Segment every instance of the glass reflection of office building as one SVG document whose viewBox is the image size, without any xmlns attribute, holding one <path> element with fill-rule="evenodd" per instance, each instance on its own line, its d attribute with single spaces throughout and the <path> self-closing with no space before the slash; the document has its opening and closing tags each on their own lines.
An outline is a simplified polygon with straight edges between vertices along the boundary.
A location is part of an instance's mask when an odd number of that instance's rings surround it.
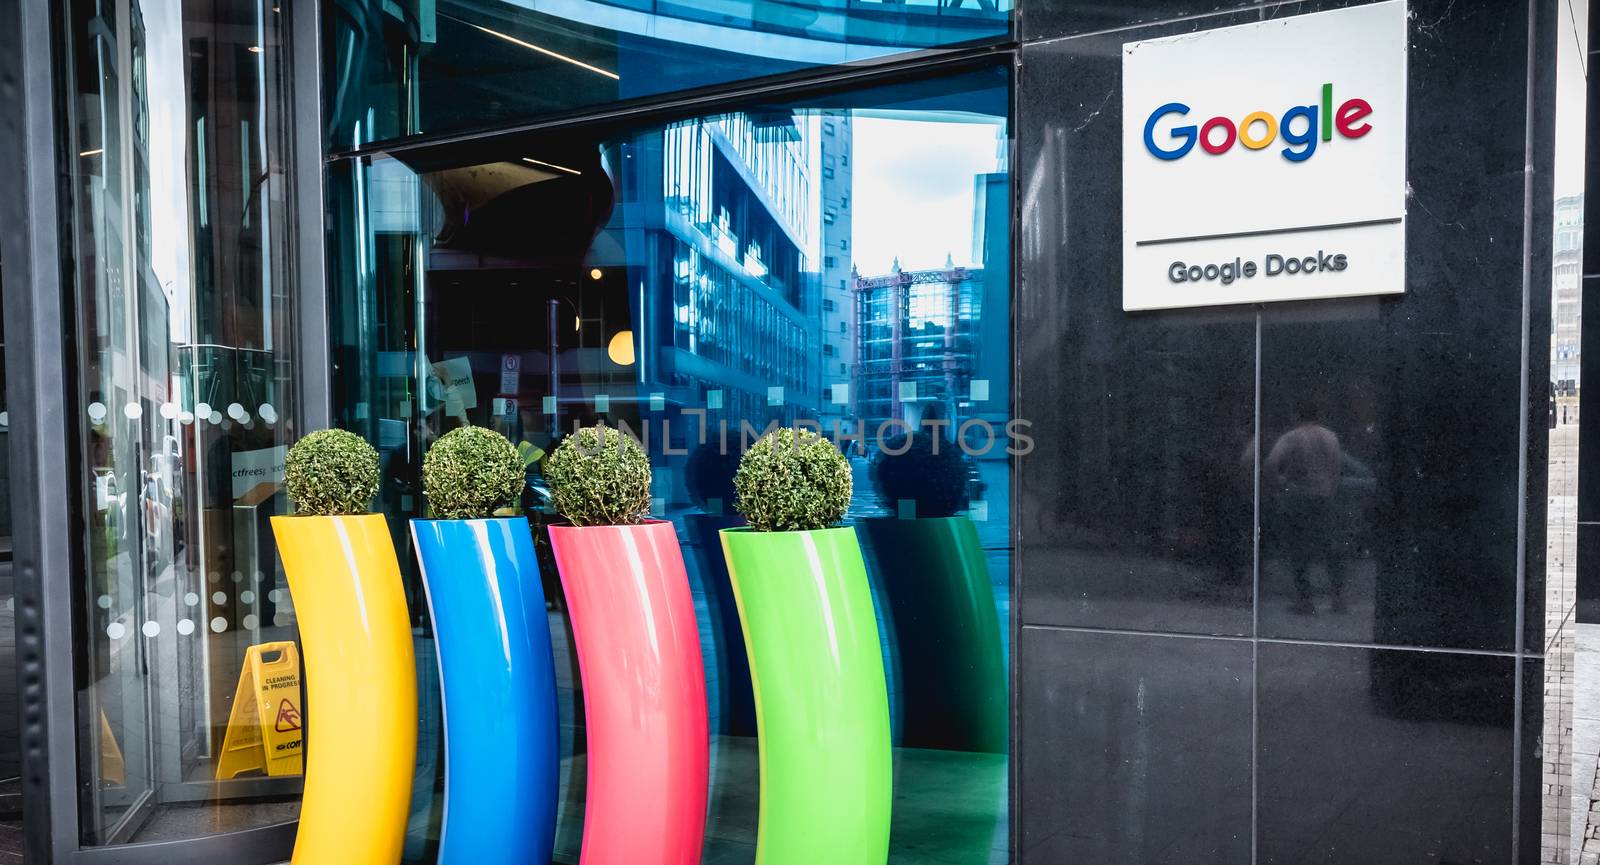
<svg viewBox="0 0 1600 865">
<path fill-rule="evenodd" d="M 1551 348 L 1551 378 L 1558 423 L 1576 419 L 1577 399 L 1581 383 L 1582 267 L 1583 261 L 1584 197 L 1580 194 L 1558 198 L 1555 203 L 1555 234 L 1553 272 L 1554 303 Z"/>
<path fill-rule="evenodd" d="M 671 298 L 670 331 L 645 327 L 640 352 L 656 355 L 655 373 L 643 369 L 641 383 L 659 383 L 668 399 L 680 406 L 705 406 L 709 423 L 776 418 L 815 417 L 820 389 L 815 353 L 817 337 L 815 275 L 808 267 L 811 182 L 805 123 L 792 112 L 742 113 L 675 124 L 660 135 L 660 181 L 652 183 L 654 135 L 623 145 L 632 151 L 633 177 L 623 178 L 625 191 L 636 177 L 641 196 L 636 203 L 647 211 L 655 209 L 647 197 L 652 188 L 661 190 L 661 232 L 646 235 L 644 258 L 630 253 L 630 261 L 647 263 L 640 271 L 649 297 Z M 671 291 L 651 290 L 650 281 L 671 278 Z M 671 261 L 666 267 L 648 266 L 655 254 Z M 656 343 L 650 337 L 658 332 L 672 334 Z"/>
<path fill-rule="evenodd" d="M 820 112 L 818 141 L 819 189 L 821 206 L 820 303 L 822 383 L 822 405 L 819 419 L 825 431 L 854 432 L 856 419 L 849 413 L 851 376 L 856 360 L 856 325 L 853 298 L 854 277 L 850 244 L 854 225 L 852 205 L 853 167 L 851 163 L 853 120 L 849 111 Z"/>
<path fill-rule="evenodd" d="M 948 432 L 953 435 L 965 419 L 982 419 L 1001 432 L 1007 420 L 1004 411 L 994 412 L 988 407 L 1006 405 L 1008 358 L 999 350 L 1006 345 L 1005 335 L 984 312 L 1007 308 L 1009 285 L 1004 256 L 1007 249 L 1007 186 L 1005 173 L 979 174 L 974 185 L 972 260 L 980 266 L 957 266 L 950 256 L 940 269 L 903 270 L 896 259 L 890 274 L 853 276 L 855 323 L 854 414 L 870 436 L 892 436 L 909 427 L 915 431 L 924 419 L 958 419 Z M 987 435 L 974 450 L 986 451 Z"/>
</svg>

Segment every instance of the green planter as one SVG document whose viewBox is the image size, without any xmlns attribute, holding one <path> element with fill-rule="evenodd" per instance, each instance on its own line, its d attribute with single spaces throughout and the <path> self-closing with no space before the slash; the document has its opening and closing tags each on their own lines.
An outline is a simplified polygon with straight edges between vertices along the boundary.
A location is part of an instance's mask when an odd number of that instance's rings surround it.
<svg viewBox="0 0 1600 865">
<path fill-rule="evenodd" d="M 852 527 L 790 532 L 759 532 L 734 527 L 720 532 L 750 658 L 759 734 L 760 794 L 756 865 L 883 865 L 887 858 L 892 795 L 892 764 L 887 694 L 877 626 L 860 545 Z"/>
<path fill-rule="evenodd" d="M 858 529 L 868 540 L 894 628 L 894 658 L 899 670 L 899 740 L 902 747 L 1006 754 L 1009 740 L 1008 685 L 1005 656 L 993 587 L 975 525 L 966 515 L 950 517 L 910 519 L 887 518 L 862 521 Z"/>
</svg>

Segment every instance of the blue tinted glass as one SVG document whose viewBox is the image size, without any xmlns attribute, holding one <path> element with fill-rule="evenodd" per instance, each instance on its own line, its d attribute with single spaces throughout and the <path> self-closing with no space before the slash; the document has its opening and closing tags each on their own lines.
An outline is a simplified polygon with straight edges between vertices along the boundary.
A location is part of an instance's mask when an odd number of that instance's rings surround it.
<svg viewBox="0 0 1600 865">
<path fill-rule="evenodd" d="M 422 515 L 420 457 L 438 436 L 465 423 L 497 429 L 518 445 L 529 465 L 522 507 L 535 527 L 560 672 L 565 802 L 582 802 L 588 741 L 563 592 L 543 527 L 561 518 L 549 512 L 543 458 L 579 423 L 622 427 L 641 438 L 653 465 L 652 514 L 672 523 L 682 544 L 701 642 L 713 764 L 704 862 L 751 861 L 757 835 L 757 727 L 749 662 L 718 530 L 740 524 L 731 477 L 744 446 L 769 426 L 803 424 L 822 429 L 848 457 L 855 489 L 844 523 L 855 528 L 865 554 L 887 681 L 895 761 L 891 862 L 1007 862 L 1011 451 L 1028 447 L 1027 428 L 1011 419 L 1009 92 L 1004 70 L 996 70 L 830 97 L 824 102 L 756 106 L 606 137 L 464 144 L 462 164 L 411 166 L 392 158 L 338 160 L 331 177 L 338 422 L 377 443 L 387 469 L 379 504 L 396 518 Z M 583 829 L 581 808 L 567 807 L 558 830 L 557 861 L 576 862 Z M 407 861 L 428 861 L 439 801 L 423 796 L 414 825 L 425 828 Z M 423 725 L 437 724 L 441 712 L 432 670 L 423 669 Z M 436 728 L 423 738 L 421 778 L 442 770 Z M 434 658 L 431 637 L 423 639 L 418 660 Z"/>
<path fill-rule="evenodd" d="M 331 147 L 343 151 L 376 140 L 493 126 L 601 104 L 811 68 L 853 63 L 911 50 L 996 40 L 1009 34 L 1011 0 L 738 0 L 730 3 L 719 0 L 473 0 L 469 2 L 348 0 L 326 4 L 327 80 Z"/>
</svg>

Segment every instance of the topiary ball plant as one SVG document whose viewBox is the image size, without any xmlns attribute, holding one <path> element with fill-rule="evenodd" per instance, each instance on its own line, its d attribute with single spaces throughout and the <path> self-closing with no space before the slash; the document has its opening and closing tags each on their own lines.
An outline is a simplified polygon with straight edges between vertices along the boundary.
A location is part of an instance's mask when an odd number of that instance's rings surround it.
<svg viewBox="0 0 1600 865">
<path fill-rule="evenodd" d="M 524 461 L 516 449 L 504 436 L 487 428 L 467 426 L 455 429 L 443 435 L 428 449 L 423 462 L 423 491 L 437 519 L 473 519 L 489 517 L 498 509 L 516 501 L 526 481 Z"/>
<path fill-rule="evenodd" d="M 873 460 L 872 475 L 885 506 L 898 513 L 903 502 L 913 502 L 914 512 L 907 516 L 922 518 L 941 518 L 954 516 L 969 507 L 970 468 L 967 459 L 956 442 L 929 434 L 899 437 L 885 444 Z"/>
<path fill-rule="evenodd" d="M 550 487 L 552 506 L 575 526 L 637 524 L 648 515 L 651 503 L 651 469 L 648 458 L 637 442 L 616 430 L 601 425 L 580 428 L 564 439 L 547 460 L 544 472 Z"/>
<path fill-rule="evenodd" d="M 325 429 L 310 433 L 299 440 L 287 451 L 285 462 L 285 487 L 299 514 L 324 516 L 365 514 L 379 487 L 379 459 L 377 451 L 358 435 L 342 429 Z"/>
<path fill-rule="evenodd" d="M 826 528 L 842 519 L 851 501 L 852 480 L 849 462 L 834 444 L 816 432 L 801 428 L 776 429 L 763 436 L 743 455 L 733 481 L 737 494 L 736 508 L 756 531 L 802 531 Z"/>
</svg>

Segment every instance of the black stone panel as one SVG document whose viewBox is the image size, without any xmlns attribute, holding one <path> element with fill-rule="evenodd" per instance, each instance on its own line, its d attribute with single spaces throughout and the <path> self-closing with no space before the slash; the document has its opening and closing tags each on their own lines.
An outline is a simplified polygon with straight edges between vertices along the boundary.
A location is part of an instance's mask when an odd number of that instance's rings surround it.
<svg viewBox="0 0 1600 865">
<path fill-rule="evenodd" d="M 1264 643 L 1259 646 L 1258 861 L 1264 865 L 1413 865 L 1424 862 L 1506 862 L 1512 850 L 1514 733 L 1514 657 L 1296 644 Z M 1539 783 L 1535 760 L 1524 769 L 1524 783 Z"/>
<path fill-rule="evenodd" d="M 1019 358 L 1018 413 L 1032 422 L 1038 449 L 1021 459 L 1018 483 L 1022 616 L 1025 623 L 1235 635 L 1249 634 L 1252 618 L 1254 389 L 1256 314 L 1249 308 L 1128 314 L 1121 309 L 1121 121 L 1119 37 L 1095 37 L 1024 47 L 1019 96 L 1020 193 L 1022 198 L 1020 289 L 1016 308 Z"/>
<path fill-rule="evenodd" d="M 1249 641 L 1119 634 L 1025 628 L 1020 639 L 1020 778 L 1024 795 L 1018 848 L 1022 865 L 1089 863 L 1097 865 L 1237 865 L 1251 861 L 1250 707 L 1252 666 Z"/>
<path fill-rule="evenodd" d="M 1198 30 L 1378 1 L 1374 0 L 1308 0 L 1301 2 L 1250 0 L 1017 0 L 1017 27 L 1021 39 L 1030 41 L 1099 33 L 1103 31 L 1130 30 L 1137 32 L 1127 40 Z M 1412 2 L 1411 7 L 1426 26 L 1445 14 L 1453 15 L 1455 10 L 1429 3 Z"/>
<path fill-rule="evenodd" d="M 1107 0 L 1101 3 L 1094 0 L 1017 0 L 1017 25 L 1022 38 L 1028 40 L 1062 37 L 1128 27 L 1178 21 L 1188 17 L 1256 6 L 1260 0 Z"/>
<path fill-rule="evenodd" d="M 1413 24 L 1409 65 L 1406 294 L 1397 297 L 1264 306 L 1262 324 L 1262 567 L 1260 628 L 1263 636 L 1447 647 L 1512 649 L 1516 634 L 1518 508 L 1524 303 L 1524 240 L 1528 14 L 1509 5 L 1438 17 L 1428 30 Z M 1294 442 L 1336 435 L 1340 456 L 1335 488 L 1302 480 L 1326 469 L 1302 464 L 1312 452 Z M 1441 106 L 1469 100 L 1502 121 L 1463 130 Z M 1529 568 L 1529 615 L 1542 634 L 1542 569 Z M 1548 267 L 1530 295 L 1534 322 L 1548 322 Z M 1548 324 L 1534 324 L 1531 351 L 1548 363 Z M 1530 461 L 1543 453 L 1545 433 L 1530 435 Z M 1543 504 L 1543 483 L 1528 490 Z"/>
<path fill-rule="evenodd" d="M 1546 710 L 1559 714 L 1572 709 L 1570 692 L 1563 707 L 1557 691 L 1562 686 L 1545 680 L 1546 660 L 1539 658 L 1523 659 L 1521 745 L 1519 757 L 1521 767 L 1515 818 L 1518 829 L 1516 842 L 1517 862 L 1538 863 L 1547 834 L 1570 838 L 1570 825 L 1560 825 L 1560 818 L 1571 818 L 1571 811 L 1565 808 L 1552 808 L 1547 814 L 1543 804 L 1558 795 L 1566 795 L 1572 784 L 1571 717 L 1558 719 L 1557 736 L 1565 739 L 1569 749 L 1561 751 L 1561 742 L 1546 740 Z M 1562 788 L 1559 792 L 1546 793 L 1546 785 L 1555 782 Z"/>
</svg>

